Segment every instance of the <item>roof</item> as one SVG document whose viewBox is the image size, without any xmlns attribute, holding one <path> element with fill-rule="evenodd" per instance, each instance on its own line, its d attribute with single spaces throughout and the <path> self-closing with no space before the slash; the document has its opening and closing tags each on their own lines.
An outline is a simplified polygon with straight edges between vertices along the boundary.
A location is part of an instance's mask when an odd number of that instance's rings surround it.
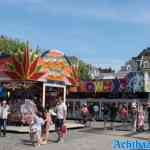
<svg viewBox="0 0 150 150">
<path fill-rule="evenodd" d="M 11 59 L 11 57 L 9 56 L 0 56 L 0 80 L 10 80 L 10 76 L 9 78 L 4 72 L 7 70 L 6 65 L 6 64 L 10 63 Z"/>
</svg>

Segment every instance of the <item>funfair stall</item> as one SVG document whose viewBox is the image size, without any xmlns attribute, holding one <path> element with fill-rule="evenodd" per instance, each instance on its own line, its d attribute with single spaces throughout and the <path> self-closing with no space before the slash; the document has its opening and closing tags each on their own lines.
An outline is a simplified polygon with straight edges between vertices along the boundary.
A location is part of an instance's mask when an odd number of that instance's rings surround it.
<svg viewBox="0 0 150 150">
<path fill-rule="evenodd" d="M 43 107 L 41 108 L 50 107 L 55 107 L 58 96 L 62 96 L 62 97 L 65 103 L 66 99 L 66 85 L 64 80 L 63 67 L 63 61 L 59 58 L 63 56 L 61 55 L 55 55 L 59 52 L 55 50 L 53 51 L 49 51 L 42 55 L 42 57 L 37 56 L 33 57 L 34 56 L 30 53 L 29 49 L 24 49 L 24 52 L 21 57 L 23 59 L 18 58 L 17 55 L 11 56 L 4 56 L 0 57 L 0 83 L 1 81 L 0 90 L 0 99 L 3 100 L 3 99 L 7 100 L 10 105 L 11 109 L 11 114 L 10 112 L 9 118 L 10 122 L 13 122 L 18 124 L 18 121 L 21 121 L 20 107 L 25 101 L 25 99 L 29 99 L 33 101 L 37 106 L 38 108 Z M 31 57 L 32 55 L 32 59 L 31 61 Z"/>
</svg>

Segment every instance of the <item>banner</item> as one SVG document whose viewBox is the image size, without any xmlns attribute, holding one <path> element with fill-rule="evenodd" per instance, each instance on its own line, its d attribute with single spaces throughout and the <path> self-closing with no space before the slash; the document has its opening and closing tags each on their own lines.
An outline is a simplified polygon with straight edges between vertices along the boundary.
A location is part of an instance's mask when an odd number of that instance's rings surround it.
<svg viewBox="0 0 150 150">
<path fill-rule="evenodd" d="M 145 91 L 148 92 L 150 91 L 150 72 L 146 74 L 145 75 L 145 84 L 144 83 L 144 76 L 143 72 L 130 72 L 126 78 L 118 79 L 108 80 L 90 81 L 84 81 L 80 82 L 79 89 L 78 87 L 78 92 L 97 92 L 95 93 L 104 92 L 110 92 L 114 93 L 121 92 L 128 92 L 132 93 L 139 92 L 144 92 L 144 88 L 145 88 Z"/>
<path fill-rule="evenodd" d="M 103 92 L 112 92 L 112 80 L 103 80 Z"/>
<path fill-rule="evenodd" d="M 95 89 L 96 92 L 103 92 L 103 81 L 102 80 L 100 81 L 94 81 Z"/>
<path fill-rule="evenodd" d="M 128 92 L 134 92 L 132 93 L 139 92 L 143 92 L 144 90 L 144 76 L 143 72 L 130 72 L 128 75 Z"/>
<path fill-rule="evenodd" d="M 127 92 L 128 88 L 128 79 L 126 78 L 122 78 L 124 79 L 119 79 L 120 87 L 119 91 L 122 92 Z"/>
<path fill-rule="evenodd" d="M 81 83 L 80 81 L 79 92 L 103 92 L 104 91 L 103 86 L 103 81 L 82 81 Z"/>
<path fill-rule="evenodd" d="M 79 92 L 86 92 L 87 90 L 86 85 L 84 81 L 80 82 L 79 88 Z"/>
<path fill-rule="evenodd" d="M 120 81 L 118 79 L 114 79 L 113 81 L 112 79 L 112 92 L 115 93 L 119 92 L 120 90 Z"/>
<path fill-rule="evenodd" d="M 93 81 L 86 81 L 86 86 L 87 92 L 95 92 L 95 85 Z"/>
</svg>

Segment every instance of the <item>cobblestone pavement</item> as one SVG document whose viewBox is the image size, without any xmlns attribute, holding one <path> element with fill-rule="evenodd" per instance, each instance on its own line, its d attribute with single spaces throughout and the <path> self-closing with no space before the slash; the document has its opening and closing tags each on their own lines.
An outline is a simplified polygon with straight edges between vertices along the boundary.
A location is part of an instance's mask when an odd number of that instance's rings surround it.
<svg viewBox="0 0 150 150">
<path fill-rule="evenodd" d="M 87 128 L 72 130 L 70 130 L 68 135 L 65 139 L 63 144 L 56 143 L 57 136 L 55 132 L 51 132 L 50 135 L 48 144 L 40 146 L 39 148 L 38 146 L 34 147 L 32 146 L 30 140 L 29 142 L 29 138 L 28 134 L 21 134 L 11 133 L 7 133 L 7 137 L 0 137 L 0 150 L 31 150 L 35 149 L 40 150 L 51 150 L 49 149 L 56 150 L 111 150 L 112 148 L 112 141 L 113 139 L 122 138 L 132 138 L 132 132 L 130 131 L 122 131 L 118 130 L 114 131 L 108 130 L 104 131 L 102 127 L 102 123 L 97 123 L 96 125 L 91 128 Z M 146 134 L 149 134 L 146 132 L 141 134 L 143 134 L 143 138 Z M 129 134 L 130 135 L 129 137 L 125 136 Z"/>
</svg>

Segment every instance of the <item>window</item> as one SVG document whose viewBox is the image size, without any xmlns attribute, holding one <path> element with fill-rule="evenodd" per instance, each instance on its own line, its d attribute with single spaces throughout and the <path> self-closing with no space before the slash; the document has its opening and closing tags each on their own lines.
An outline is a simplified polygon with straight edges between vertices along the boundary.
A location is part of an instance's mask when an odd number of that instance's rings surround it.
<svg viewBox="0 0 150 150">
<path fill-rule="evenodd" d="M 150 63 L 148 61 L 144 61 L 143 66 L 145 68 L 150 68 Z"/>
</svg>

